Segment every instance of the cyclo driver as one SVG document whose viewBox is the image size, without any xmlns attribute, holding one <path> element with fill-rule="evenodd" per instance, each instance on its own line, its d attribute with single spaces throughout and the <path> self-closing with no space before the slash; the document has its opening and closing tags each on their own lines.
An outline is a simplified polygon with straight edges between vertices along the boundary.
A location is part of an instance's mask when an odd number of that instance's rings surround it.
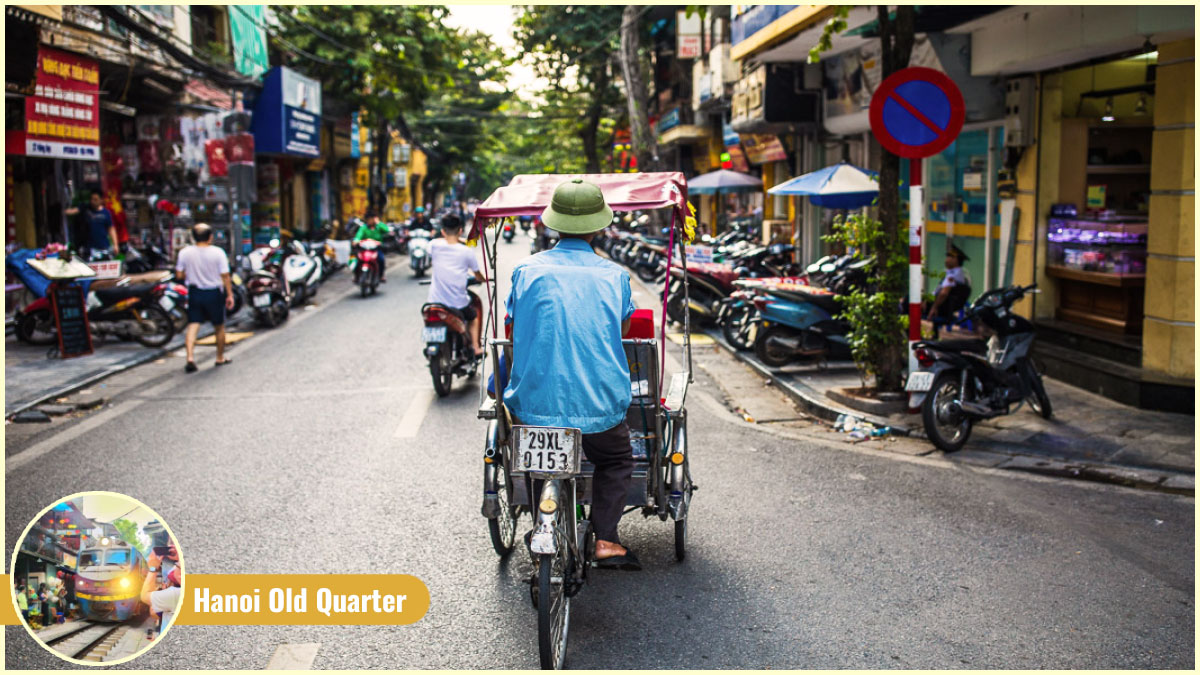
<svg viewBox="0 0 1200 675">
<path fill-rule="evenodd" d="M 390 228 L 387 224 L 379 222 L 378 214 L 369 211 L 366 215 L 366 223 L 359 228 L 353 240 L 355 246 L 364 239 L 369 239 L 379 242 L 380 246 L 376 250 L 380 266 L 380 283 L 386 283 L 386 261 L 383 244 L 384 240 L 391 232 Z"/>
<path fill-rule="evenodd" d="M 595 560 L 599 567 L 629 570 L 642 569 L 636 555 L 619 543 L 618 528 L 634 464 L 626 415 L 632 399 L 628 364 L 622 341 L 635 308 L 632 300 L 629 275 L 621 268 L 595 254 L 589 242 L 612 221 L 613 214 L 598 186 L 578 179 L 559 185 L 541 220 L 562 235 L 557 247 L 526 258 L 513 269 L 511 292 L 506 302 L 507 320 L 512 325 L 513 359 L 510 379 L 504 391 L 504 403 L 518 424 L 580 428 L 584 455 L 595 465 L 592 490 L 592 517 L 596 538 Z"/>
</svg>

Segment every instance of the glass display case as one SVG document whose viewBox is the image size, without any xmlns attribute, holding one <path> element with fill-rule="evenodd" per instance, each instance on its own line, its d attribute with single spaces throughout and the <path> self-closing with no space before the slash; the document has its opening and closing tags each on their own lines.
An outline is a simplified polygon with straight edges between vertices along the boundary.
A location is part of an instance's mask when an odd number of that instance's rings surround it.
<svg viewBox="0 0 1200 675">
<path fill-rule="evenodd" d="M 1088 272 L 1126 277 L 1144 277 L 1146 260 L 1147 220 L 1143 217 L 1052 217 L 1049 222 L 1048 233 L 1048 262 L 1050 266 L 1078 272 Z"/>
</svg>

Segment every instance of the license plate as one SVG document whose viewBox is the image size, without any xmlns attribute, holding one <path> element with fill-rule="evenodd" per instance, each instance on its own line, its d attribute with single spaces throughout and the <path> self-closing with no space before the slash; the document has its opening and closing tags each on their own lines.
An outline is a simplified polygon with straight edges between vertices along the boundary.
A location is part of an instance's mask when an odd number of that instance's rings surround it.
<svg viewBox="0 0 1200 675">
<path fill-rule="evenodd" d="M 434 326 L 432 327 L 424 327 L 422 341 L 426 343 L 435 342 L 444 342 L 446 339 L 447 326 Z"/>
<path fill-rule="evenodd" d="M 160 297 L 158 302 L 159 306 L 165 310 L 170 311 L 174 309 L 175 305 L 174 301 L 168 296 L 164 296 Z"/>
<path fill-rule="evenodd" d="M 580 466 L 581 434 L 578 429 L 567 428 L 514 426 L 515 446 L 514 471 L 564 477 L 578 473 Z"/>
<path fill-rule="evenodd" d="M 933 384 L 934 373 L 930 372 L 914 372 L 909 375 L 906 386 L 906 391 L 915 392 L 924 392 L 929 390 Z"/>
<path fill-rule="evenodd" d="M 260 308 L 269 306 L 271 303 L 270 295 L 258 295 L 253 297 L 252 302 L 253 306 Z"/>
</svg>

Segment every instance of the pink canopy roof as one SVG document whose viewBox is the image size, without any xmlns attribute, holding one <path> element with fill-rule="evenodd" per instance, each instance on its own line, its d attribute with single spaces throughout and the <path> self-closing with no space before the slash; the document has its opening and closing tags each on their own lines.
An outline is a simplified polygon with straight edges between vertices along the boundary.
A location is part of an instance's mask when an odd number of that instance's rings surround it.
<svg viewBox="0 0 1200 675">
<path fill-rule="evenodd" d="M 515 176 L 507 186 L 499 188 L 475 210 L 476 229 L 488 219 L 527 215 L 540 215 L 550 203 L 555 188 L 563 183 L 579 177 L 600 187 L 609 206 L 615 211 L 667 208 L 683 208 L 686 201 L 686 179 L 681 172 L 655 172 L 649 173 L 615 174 L 529 174 Z"/>
</svg>

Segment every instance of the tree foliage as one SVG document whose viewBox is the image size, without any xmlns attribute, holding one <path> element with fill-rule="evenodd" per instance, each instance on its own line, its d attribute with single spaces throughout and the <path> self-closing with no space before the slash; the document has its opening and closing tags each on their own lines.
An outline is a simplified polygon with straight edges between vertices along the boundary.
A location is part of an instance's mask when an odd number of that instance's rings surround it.
<svg viewBox="0 0 1200 675">
<path fill-rule="evenodd" d="M 111 523 L 119 532 L 123 541 L 139 550 L 144 556 L 149 554 L 149 541 L 139 535 L 139 527 L 135 522 L 125 519 L 117 519 Z"/>
<path fill-rule="evenodd" d="M 822 238 L 827 242 L 840 244 L 853 251 L 857 260 L 873 259 L 872 272 L 865 286 L 838 297 L 845 308 L 841 315 L 852 327 L 849 336 L 852 356 L 863 376 L 872 375 L 881 389 L 880 380 L 892 371 L 895 345 L 906 333 L 909 318 L 902 311 L 905 296 L 898 291 L 907 279 L 908 259 L 904 247 L 886 232 L 881 222 L 860 212 L 847 217 L 839 216 L 834 221 L 832 233 Z"/>
<path fill-rule="evenodd" d="M 592 173 L 601 171 L 602 144 L 607 140 L 602 135 L 602 126 L 618 111 L 621 101 L 613 71 L 613 59 L 618 43 L 614 27 L 619 25 L 623 9 L 620 5 L 544 5 L 522 6 L 515 22 L 515 35 L 522 51 L 538 75 L 550 82 L 550 89 L 543 93 L 548 107 L 579 114 L 572 128 L 580 140 L 585 160 L 585 171 Z"/>
</svg>

